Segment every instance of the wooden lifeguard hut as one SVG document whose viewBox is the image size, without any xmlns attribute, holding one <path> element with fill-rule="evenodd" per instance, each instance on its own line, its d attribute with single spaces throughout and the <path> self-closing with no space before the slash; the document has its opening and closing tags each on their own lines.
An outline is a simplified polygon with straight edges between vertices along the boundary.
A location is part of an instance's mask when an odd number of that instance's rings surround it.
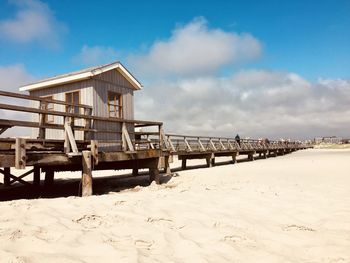
<svg viewBox="0 0 350 263">
<path fill-rule="evenodd" d="M 140 82 L 119 62 L 114 62 L 109 64 L 93 67 L 74 72 L 69 73 L 38 81 L 21 87 L 19 91 L 28 91 L 30 96 L 40 97 L 50 100 L 60 100 L 77 106 L 62 105 L 51 103 L 34 101 L 32 107 L 48 110 L 91 115 L 98 117 L 134 120 L 134 91 L 140 90 L 142 86 Z M 75 131 L 75 140 L 89 139 L 100 140 L 120 140 L 121 123 L 115 122 L 109 122 L 101 120 L 93 120 L 91 129 L 113 131 L 115 132 L 97 133 L 92 134 L 90 138 L 84 138 L 84 133 L 81 131 Z M 64 139 L 64 133 L 62 130 L 52 129 L 46 129 L 45 135 L 40 134 L 39 130 L 33 128 L 32 137 L 46 139 Z M 58 116 L 47 114 L 44 120 L 46 124 L 63 124 L 63 119 Z M 83 125 L 82 119 L 75 119 L 73 125 Z M 129 123 L 126 125 L 129 132 L 134 129 L 133 124 Z M 89 110 L 78 105 L 87 105 L 92 107 Z M 37 115 L 35 115 L 33 121 L 39 121 Z"/>
</svg>

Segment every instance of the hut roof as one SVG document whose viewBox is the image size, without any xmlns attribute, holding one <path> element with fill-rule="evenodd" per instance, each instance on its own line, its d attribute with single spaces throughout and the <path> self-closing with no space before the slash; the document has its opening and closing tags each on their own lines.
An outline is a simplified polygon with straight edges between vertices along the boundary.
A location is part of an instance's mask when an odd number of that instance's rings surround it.
<svg viewBox="0 0 350 263">
<path fill-rule="evenodd" d="M 20 91 L 28 91 L 50 87 L 67 83 L 74 82 L 82 80 L 91 78 L 92 77 L 114 69 L 116 69 L 131 83 L 135 90 L 140 90 L 142 87 L 141 83 L 137 79 L 118 61 L 112 63 L 93 67 L 61 75 L 56 76 L 38 81 L 34 83 L 28 84 L 20 87 Z"/>
</svg>

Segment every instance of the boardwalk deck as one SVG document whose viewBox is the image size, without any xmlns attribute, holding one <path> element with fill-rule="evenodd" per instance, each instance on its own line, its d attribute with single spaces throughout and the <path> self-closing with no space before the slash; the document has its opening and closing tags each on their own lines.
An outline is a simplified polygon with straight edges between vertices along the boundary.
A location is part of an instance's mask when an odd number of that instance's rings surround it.
<svg viewBox="0 0 350 263">
<path fill-rule="evenodd" d="M 87 105 L 74 105 L 66 102 L 46 99 L 15 93 L 0 91 L 0 96 L 8 97 L 30 101 L 37 100 L 42 102 L 62 104 L 67 107 L 68 112 L 63 112 L 23 106 L 12 104 L 0 104 L 0 109 L 39 115 L 38 122 L 19 120 L 0 119 L 0 134 L 11 128 L 21 127 L 38 128 L 38 138 L 0 138 L 0 171 L 4 176 L 3 184 L 6 188 L 17 182 L 22 184 L 36 186 L 40 185 L 40 173 L 45 172 L 45 185 L 51 185 L 54 181 L 55 172 L 66 171 L 82 171 L 82 195 L 92 195 L 92 170 L 121 169 L 133 169 L 133 174 L 137 174 L 139 169 L 149 168 L 150 180 L 160 183 L 160 170 L 170 174 L 169 162 L 172 156 L 177 156 L 182 162 L 182 168 L 186 170 L 186 160 L 191 159 L 205 159 L 209 167 L 215 164 L 215 157 L 231 156 L 234 163 L 237 155 L 247 155 L 249 160 L 254 160 L 254 156 L 258 154 L 265 157 L 288 153 L 309 147 L 299 142 L 283 142 L 273 141 L 268 143 L 257 140 L 242 140 L 238 142 L 231 138 L 192 136 L 169 134 L 164 134 L 163 123 L 159 122 L 97 117 L 92 115 Z M 97 130 L 92 128 L 93 121 L 117 122 L 123 125 L 121 131 L 107 130 Z M 56 129 L 63 130 L 65 134 L 65 140 L 57 140 L 45 139 L 46 129 Z M 94 135 L 100 133 L 119 133 L 121 140 L 94 140 Z M 45 123 L 47 115 L 54 115 L 62 118 L 62 125 Z M 11 168 L 23 169 L 29 166 L 33 168 L 19 176 L 12 175 Z M 75 131 L 84 131 L 84 140 L 75 140 Z M 69 107 L 79 107 L 82 113 L 73 113 L 69 111 Z M 33 173 L 34 179 L 31 183 L 24 180 L 28 175 Z M 83 120 L 84 125 L 74 125 L 75 118 Z M 153 131 L 145 131 L 137 130 L 141 127 L 153 127 Z M 126 124 L 133 124 L 135 130 L 128 129 Z"/>
</svg>

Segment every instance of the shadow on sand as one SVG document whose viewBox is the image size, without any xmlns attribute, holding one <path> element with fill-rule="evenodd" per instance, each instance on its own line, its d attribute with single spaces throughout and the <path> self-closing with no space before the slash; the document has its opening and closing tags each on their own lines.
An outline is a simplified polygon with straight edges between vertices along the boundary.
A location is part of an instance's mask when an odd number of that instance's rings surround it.
<svg viewBox="0 0 350 263">
<path fill-rule="evenodd" d="M 4 187 L 0 184 L 0 201 L 6 201 L 20 199 L 54 198 L 73 196 L 79 196 L 81 191 L 80 182 L 81 184 L 80 178 L 72 179 L 64 179 L 56 178 L 53 186 L 47 187 L 43 186 L 44 182 L 41 181 L 41 187 L 27 186 L 16 183 L 10 187 Z M 131 189 L 137 186 L 147 186 L 150 184 L 148 172 L 141 172 L 138 176 L 134 176 L 131 174 L 126 174 L 113 176 L 99 177 L 95 177 L 93 180 L 93 187 L 94 195 L 100 195 L 107 194 L 110 192 L 119 192 L 127 189 Z M 168 175 L 163 174 L 161 178 L 161 183 L 166 184 L 171 180 L 175 173 L 182 170 L 181 167 L 172 168 L 172 174 Z M 186 170 L 201 169 L 206 168 L 206 165 L 194 165 L 186 167 Z M 215 163 L 215 166 L 220 166 L 234 164 L 230 161 L 226 161 L 224 162 L 219 162 Z M 237 161 L 237 163 L 250 161 L 247 159 L 241 159 Z"/>
</svg>

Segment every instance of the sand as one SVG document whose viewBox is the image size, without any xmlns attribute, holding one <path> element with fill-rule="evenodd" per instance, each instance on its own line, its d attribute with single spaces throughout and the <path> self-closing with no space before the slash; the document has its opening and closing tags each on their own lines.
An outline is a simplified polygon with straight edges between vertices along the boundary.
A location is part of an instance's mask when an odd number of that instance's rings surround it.
<svg viewBox="0 0 350 263">
<path fill-rule="evenodd" d="M 350 262 L 350 176 L 349 172 L 350 150 L 302 150 L 280 157 L 202 169 L 195 169 L 177 172 L 176 176 L 163 179 L 167 182 L 159 186 L 154 184 L 147 187 L 138 186 L 117 192 L 84 198 L 72 197 L 45 199 L 19 200 L 0 202 L 0 262 L 311 262 Z M 203 163 L 203 161 L 190 161 L 189 165 Z"/>
</svg>

